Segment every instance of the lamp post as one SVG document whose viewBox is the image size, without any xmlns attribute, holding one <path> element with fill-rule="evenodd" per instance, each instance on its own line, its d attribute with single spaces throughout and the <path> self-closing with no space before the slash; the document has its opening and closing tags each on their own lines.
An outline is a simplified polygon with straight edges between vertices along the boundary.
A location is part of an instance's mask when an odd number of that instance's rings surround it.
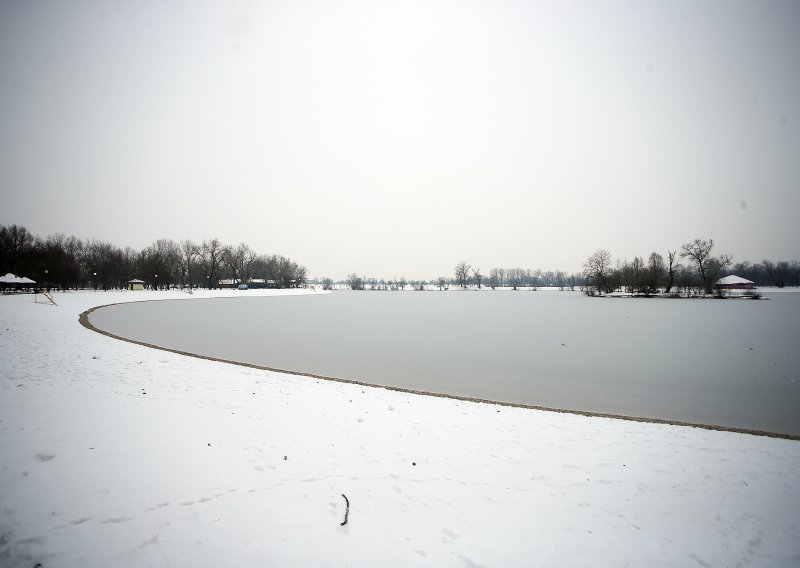
<svg viewBox="0 0 800 568">
<path fill-rule="evenodd" d="M 155 280 L 155 289 L 157 292 L 158 288 L 158 279 L 157 281 L 158 275 L 156 274 L 154 274 Z"/>
<path fill-rule="evenodd" d="M 207 289 L 210 289 L 210 275 L 208 275 L 206 276 L 207 280 Z"/>
<path fill-rule="evenodd" d="M 96 293 L 97 289 L 97 282 L 96 278 L 97 274 L 98 273 L 94 272 L 93 273 L 94 290 Z"/>
<path fill-rule="evenodd" d="M 49 294 L 49 283 L 48 270 L 46 267 L 44 271 L 46 283 L 46 290 Z"/>
</svg>

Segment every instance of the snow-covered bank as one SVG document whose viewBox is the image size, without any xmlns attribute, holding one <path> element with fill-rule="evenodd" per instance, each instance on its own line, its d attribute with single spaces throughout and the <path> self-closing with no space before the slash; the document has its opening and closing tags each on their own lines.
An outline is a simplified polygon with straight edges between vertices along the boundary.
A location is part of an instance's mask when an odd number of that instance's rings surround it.
<svg viewBox="0 0 800 568">
<path fill-rule="evenodd" d="M 34 303 L 31 296 L 0 297 L 0 378 L 0 566 L 233 566 L 349 566 L 714 565 L 793 566 L 800 563 L 800 479 L 800 442 L 680 427 L 576 416 L 427 397 L 293 376 L 175 355 L 119 341 L 83 329 L 77 315 L 94 305 L 143 299 L 193 297 L 179 292 L 57 293 L 58 307 Z M 349 519 L 343 527 L 345 499 L 350 501 Z"/>
</svg>

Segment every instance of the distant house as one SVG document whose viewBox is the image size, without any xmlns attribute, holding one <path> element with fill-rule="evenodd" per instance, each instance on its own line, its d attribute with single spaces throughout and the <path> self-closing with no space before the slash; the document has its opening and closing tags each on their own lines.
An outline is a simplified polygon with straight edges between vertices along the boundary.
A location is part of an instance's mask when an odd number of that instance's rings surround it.
<svg viewBox="0 0 800 568">
<path fill-rule="evenodd" d="M 140 291 L 144 289 L 145 282 L 141 280 L 137 279 L 133 279 L 128 281 L 128 289 L 134 291 Z"/>
<path fill-rule="evenodd" d="M 730 275 L 720 279 L 714 284 L 714 288 L 719 291 L 728 291 L 729 294 L 740 295 L 752 295 L 754 288 L 754 282 L 735 275 Z"/>
</svg>

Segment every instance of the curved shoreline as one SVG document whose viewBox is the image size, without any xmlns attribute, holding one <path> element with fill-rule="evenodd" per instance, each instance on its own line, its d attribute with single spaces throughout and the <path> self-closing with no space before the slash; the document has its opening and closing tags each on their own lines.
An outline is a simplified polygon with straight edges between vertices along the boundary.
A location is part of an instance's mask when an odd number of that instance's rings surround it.
<svg viewBox="0 0 800 568">
<path fill-rule="evenodd" d="M 89 315 L 100 308 L 131 303 L 154 302 L 165 300 L 142 300 L 134 302 L 118 302 L 95 306 L 79 314 L 79 323 L 87 329 L 111 338 L 150 348 L 199 359 L 224 363 L 249 368 L 318 379 L 335 382 L 410 394 L 500 406 L 583 416 L 623 420 L 643 423 L 658 424 L 697 428 L 708 430 L 752 435 L 773 438 L 800 441 L 800 434 L 790 434 L 743 428 L 730 427 L 665 419 L 586 411 L 491 400 L 465 396 L 376 384 L 356 380 L 288 370 L 192 353 L 131 339 L 105 331 L 93 325 L 89 320 Z"/>
</svg>

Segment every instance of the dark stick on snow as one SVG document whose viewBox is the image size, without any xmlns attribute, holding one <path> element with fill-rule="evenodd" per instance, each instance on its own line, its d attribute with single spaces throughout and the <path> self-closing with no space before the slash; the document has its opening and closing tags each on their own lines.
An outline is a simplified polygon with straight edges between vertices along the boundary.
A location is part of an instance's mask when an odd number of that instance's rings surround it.
<svg viewBox="0 0 800 568">
<path fill-rule="evenodd" d="M 345 494 L 341 494 L 344 499 L 346 503 L 346 509 L 344 519 L 340 526 L 343 526 L 348 523 L 349 507 L 350 506 L 349 501 Z"/>
</svg>

